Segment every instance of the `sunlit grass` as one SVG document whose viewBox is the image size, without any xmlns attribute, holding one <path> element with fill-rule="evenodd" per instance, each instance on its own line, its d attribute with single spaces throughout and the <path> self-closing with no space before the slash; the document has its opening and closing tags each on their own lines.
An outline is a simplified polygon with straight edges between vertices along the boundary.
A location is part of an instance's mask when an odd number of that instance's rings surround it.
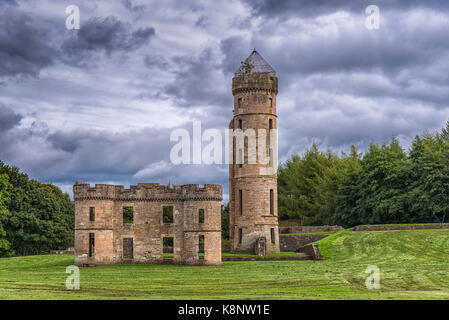
<svg viewBox="0 0 449 320">
<path fill-rule="evenodd" d="M 357 232 L 350 230 L 339 231 L 317 242 L 323 255 L 329 259 L 317 261 L 268 261 L 224 262 L 221 267 L 165 265 L 119 265 L 84 268 L 80 268 L 81 288 L 78 292 L 65 289 L 66 267 L 73 264 L 73 255 L 48 255 L 0 259 L 0 299 L 449 299 L 449 230 L 441 230 L 412 230 Z M 371 265 L 379 266 L 381 273 L 381 290 L 371 291 L 365 288 L 366 268 Z"/>
</svg>

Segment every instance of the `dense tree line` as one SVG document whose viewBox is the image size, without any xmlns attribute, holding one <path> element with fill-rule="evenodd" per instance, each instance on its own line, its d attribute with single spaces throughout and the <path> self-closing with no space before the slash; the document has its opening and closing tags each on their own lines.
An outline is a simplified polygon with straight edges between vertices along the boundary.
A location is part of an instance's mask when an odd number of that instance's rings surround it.
<svg viewBox="0 0 449 320">
<path fill-rule="evenodd" d="M 347 227 L 362 224 L 449 222 L 449 124 L 442 131 L 435 134 L 426 133 L 415 138 L 409 151 L 405 152 L 395 137 L 389 143 L 377 144 L 372 143 L 364 154 L 359 154 L 353 145 L 349 154 L 337 155 L 330 150 L 321 153 L 315 143 L 303 156 L 295 155 L 279 167 L 278 179 L 279 214 L 281 219 L 297 219 L 304 225 L 340 224 Z"/>
<path fill-rule="evenodd" d="M 43 184 L 31 179 L 25 174 L 20 172 L 18 168 L 9 166 L 0 161 L 0 256 L 23 255 L 46 253 L 53 249 L 64 249 L 73 245 L 74 223 L 74 205 L 68 195 L 63 193 L 58 187 L 50 184 Z"/>
</svg>

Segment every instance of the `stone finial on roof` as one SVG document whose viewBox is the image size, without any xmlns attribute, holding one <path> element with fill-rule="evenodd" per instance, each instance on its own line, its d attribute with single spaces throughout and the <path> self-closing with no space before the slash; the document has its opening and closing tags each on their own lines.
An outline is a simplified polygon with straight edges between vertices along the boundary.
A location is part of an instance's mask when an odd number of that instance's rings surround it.
<svg viewBox="0 0 449 320">
<path fill-rule="evenodd" d="M 250 55 L 245 61 L 249 62 L 253 67 L 251 70 L 251 73 L 269 73 L 271 77 L 272 76 L 276 76 L 276 72 L 275 71 L 262 56 L 258 53 L 256 49 L 254 49 Z M 237 76 L 240 72 L 240 68 L 235 72 Z"/>
</svg>

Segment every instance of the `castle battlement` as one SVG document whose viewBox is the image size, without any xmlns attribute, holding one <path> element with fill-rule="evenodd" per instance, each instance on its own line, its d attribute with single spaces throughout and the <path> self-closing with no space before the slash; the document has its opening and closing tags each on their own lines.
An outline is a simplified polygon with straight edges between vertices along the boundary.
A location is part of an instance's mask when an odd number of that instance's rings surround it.
<svg viewBox="0 0 449 320">
<path fill-rule="evenodd" d="M 96 184 L 95 187 L 91 187 L 90 184 L 80 183 L 76 183 L 73 188 L 74 196 L 75 201 L 84 200 L 96 200 L 129 201 L 164 201 L 169 200 L 176 201 L 201 200 L 222 201 L 222 186 L 217 184 L 205 184 L 203 188 L 196 184 L 192 184 L 169 186 L 160 185 L 159 183 L 140 183 L 137 185 L 131 185 L 129 189 L 125 189 L 123 185 L 118 185 Z"/>
<path fill-rule="evenodd" d="M 253 73 L 245 75 L 241 75 L 233 78 L 232 83 L 232 91 L 235 96 L 238 92 L 256 91 L 267 91 L 276 94 L 278 93 L 278 81 L 277 77 L 270 76 L 268 72 L 264 73 L 261 72 L 257 73 Z"/>
</svg>

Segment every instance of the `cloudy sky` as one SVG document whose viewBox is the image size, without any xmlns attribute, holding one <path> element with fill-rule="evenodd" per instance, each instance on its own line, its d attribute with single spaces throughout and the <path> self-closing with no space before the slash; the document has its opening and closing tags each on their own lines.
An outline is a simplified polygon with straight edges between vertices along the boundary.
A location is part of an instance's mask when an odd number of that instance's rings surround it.
<svg viewBox="0 0 449 320">
<path fill-rule="evenodd" d="M 170 150 L 175 143 L 170 141 L 170 133 L 177 128 L 192 129 L 192 120 L 201 120 L 203 130 L 213 128 L 224 130 L 232 117 L 231 78 L 241 62 L 256 48 L 275 69 L 279 78 L 278 110 L 279 156 L 282 161 L 293 153 L 302 153 L 315 140 L 323 150 L 329 147 L 337 151 L 348 151 L 351 143 L 364 151 L 370 142 L 381 142 L 396 134 L 406 147 L 417 133 L 440 130 L 449 117 L 449 1 L 445 0 L 286 0 L 178 1 L 113 0 L 70 1 L 60 0 L 0 0 L 0 160 L 19 167 L 35 179 L 56 184 L 69 193 L 75 179 L 91 183 L 135 184 L 139 182 L 223 184 L 227 200 L 227 165 L 173 165 L 170 161 Z M 371 4 L 380 7 L 380 30 L 366 29 L 366 7 Z M 66 29 L 66 8 L 76 4 L 80 10 L 80 30 Z"/>
</svg>

